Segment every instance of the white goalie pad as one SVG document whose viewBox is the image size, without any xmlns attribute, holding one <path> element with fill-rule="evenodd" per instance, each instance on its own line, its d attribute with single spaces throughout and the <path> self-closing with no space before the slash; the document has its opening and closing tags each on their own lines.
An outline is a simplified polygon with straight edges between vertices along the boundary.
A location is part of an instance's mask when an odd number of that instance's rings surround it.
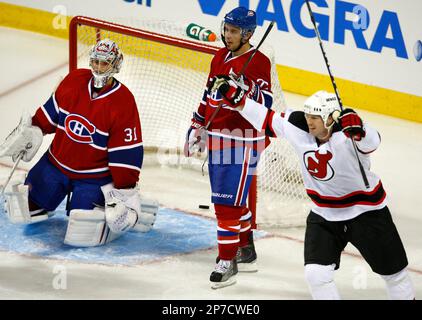
<svg viewBox="0 0 422 320">
<path fill-rule="evenodd" d="M 22 159 L 23 161 L 28 162 L 33 158 L 41 145 L 43 138 L 43 134 L 40 128 L 32 126 L 32 122 L 30 114 L 24 114 L 21 119 L 19 124 L 9 135 L 0 147 L 0 157 L 7 156 L 11 156 L 14 162 L 18 159 L 20 153 L 24 152 Z"/>
<path fill-rule="evenodd" d="M 68 225 L 64 241 L 64 243 L 72 246 L 83 247 L 90 247 L 102 245 L 110 242 L 118 238 L 120 235 L 111 231 L 106 222 L 105 217 L 105 211 L 100 208 L 95 208 L 92 210 L 75 209 L 70 212 Z"/>
<path fill-rule="evenodd" d="M 5 202 L 5 212 L 10 222 L 17 224 L 30 224 L 40 222 L 48 219 L 52 214 L 50 214 L 41 209 L 40 208 L 39 213 L 35 212 L 32 213 L 36 215 L 31 216 L 29 209 L 28 202 L 28 186 L 23 184 L 20 178 L 18 181 L 14 181 L 10 183 L 6 190 L 4 194 Z"/>
</svg>

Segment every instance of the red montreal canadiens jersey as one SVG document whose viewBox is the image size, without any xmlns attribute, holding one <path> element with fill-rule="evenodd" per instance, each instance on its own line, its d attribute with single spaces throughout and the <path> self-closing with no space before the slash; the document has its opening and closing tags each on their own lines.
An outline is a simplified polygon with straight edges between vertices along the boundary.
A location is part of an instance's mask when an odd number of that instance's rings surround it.
<svg viewBox="0 0 422 320">
<path fill-rule="evenodd" d="M 71 179 L 97 178 L 111 176 L 116 188 L 133 187 L 138 180 L 143 158 L 143 151 L 140 120 L 135 100 L 131 92 L 121 83 L 114 81 L 113 87 L 93 99 L 91 95 L 93 75 L 89 69 L 80 69 L 72 72 L 62 81 L 57 89 L 46 103 L 37 110 L 32 120 L 33 124 L 41 128 L 44 134 L 56 133 L 48 152 L 50 161 Z"/>
<path fill-rule="evenodd" d="M 269 112 L 252 101 L 247 101 L 244 108 L 240 113 L 258 128 L 264 128 L 275 136 L 287 139 L 295 149 L 299 159 L 306 192 L 315 205 L 313 211 L 330 221 L 342 221 L 351 219 L 365 212 L 383 208 L 387 203 L 386 193 L 379 177 L 370 170 L 370 153 L 376 150 L 380 143 L 380 137 L 377 131 L 364 122 L 364 128 L 367 135 L 360 141 L 356 141 L 359 156 L 370 186 L 367 190 L 361 175 L 351 139 L 346 137 L 339 126 L 335 123 L 332 135 L 326 143 L 319 144 L 315 137 L 310 132 L 303 112 L 299 111 L 286 110 L 285 114 L 277 114 L 272 111 Z M 257 111 L 260 107 L 261 111 Z"/>
<path fill-rule="evenodd" d="M 221 48 L 215 55 L 212 61 L 206 90 L 204 91 L 204 95 L 193 120 L 206 125 L 217 107 L 223 100 L 222 95 L 217 91 L 211 93 L 210 83 L 212 78 L 217 75 L 228 75 L 232 72 L 239 74 L 246 62 L 253 53 L 254 48 L 252 48 L 240 56 L 232 57 L 232 53 L 226 48 Z M 221 108 L 208 129 L 209 136 L 218 140 L 222 138 L 233 139 L 237 141 L 252 142 L 265 141 L 265 135 L 261 134 L 235 110 L 229 104 L 224 104 Z M 273 98 L 271 90 L 271 64 L 269 59 L 258 50 L 244 72 L 245 77 L 255 82 L 257 89 L 252 99 L 264 105 L 268 108 L 271 108 Z"/>
</svg>

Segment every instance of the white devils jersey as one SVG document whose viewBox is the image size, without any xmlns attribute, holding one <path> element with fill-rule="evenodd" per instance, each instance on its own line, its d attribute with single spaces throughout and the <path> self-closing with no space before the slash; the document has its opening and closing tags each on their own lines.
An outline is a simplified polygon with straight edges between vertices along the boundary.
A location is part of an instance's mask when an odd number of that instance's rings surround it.
<svg viewBox="0 0 422 320">
<path fill-rule="evenodd" d="M 257 108 L 257 104 L 251 100 L 247 100 L 245 107 L 241 114 L 258 129 L 264 129 L 272 135 L 285 138 L 291 143 L 299 157 L 302 174 L 307 194 L 315 204 L 313 211 L 329 221 L 342 221 L 354 218 L 364 212 L 383 208 L 386 204 L 386 195 L 379 177 L 370 170 L 370 153 L 376 150 L 380 142 L 380 137 L 377 131 L 366 124 L 363 125 L 367 135 L 362 140 L 356 143 L 360 159 L 368 179 L 370 187 L 366 189 L 361 174 L 351 139 L 346 137 L 336 123 L 333 129 L 333 133 L 328 142 L 319 144 L 315 137 L 309 133 L 308 126 L 305 119 L 304 112 L 300 111 L 287 110 L 285 114 L 277 114 L 265 107 Z"/>
</svg>

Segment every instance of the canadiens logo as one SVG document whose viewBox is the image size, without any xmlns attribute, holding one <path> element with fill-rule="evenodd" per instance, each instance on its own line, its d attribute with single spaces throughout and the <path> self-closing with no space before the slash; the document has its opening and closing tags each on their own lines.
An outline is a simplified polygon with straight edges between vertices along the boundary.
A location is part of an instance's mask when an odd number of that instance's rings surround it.
<svg viewBox="0 0 422 320">
<path fill-rule="evenodd" d="M 334 175 L 334 171 L 332 167 L 329 162 L 333 156 L 329 150 L 326 154 L 321 154 L 317 151 L 309 151 L 304 154 L 303 158 L 305 166 L 312 177 L 317 180 L 322 181 L 327 181 L 331 179 Z"/>
<path fill-rule="evenodd" d="M 97 51 L 99 52 L 103 52 L 105 53 L 109 51 L 109 49 L 110 49 L 108 44 L 103 43 L 102 45 L 101 43 L 101 45 L 97 47 Z"/>
<path fill-rule="evenodd" d="M 65 119 L 65 131 L 69 138 L 79 143 L 89 144 L 93 142 L 92 136 L 95 132 L 96 128 L 94 125 L 81 115 L 73 114 L 69 114 Z"/>
</svg>

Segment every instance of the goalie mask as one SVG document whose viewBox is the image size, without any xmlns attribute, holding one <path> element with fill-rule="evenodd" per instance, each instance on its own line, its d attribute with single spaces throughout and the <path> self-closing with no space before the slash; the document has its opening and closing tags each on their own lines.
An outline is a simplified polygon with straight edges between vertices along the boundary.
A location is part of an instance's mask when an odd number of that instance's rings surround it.
<svg viewBox="0 0 422 320">
<path fill-rule="evenodd" d="M 123 60 L 123 56 L 118 47 L 116 43 L 111 40 L 107 39 L 103 39 L 93 46 L 90 52 L 90 57 L 89 64 L 92 70 L 94 78 L 94 88 L 102 88 L 107 84 L 108 80 L 112 78 L 114 74 L 119 73 Z"/>
<path fill-rule="evenodd" d="M 257 25 L 256 18 L 256 14 L 253 10 L 249 10 L 244 7 L 237 7 L 225 15 L 224 19 L 221 25 L 221 37 L 223 42 L 227 47 L 224 36 L 225 30 L 225 25 L 228 24 L 240 28 L 241 38 L 241 42 L 238 48 L 233 51 L 238 51 L 244 44 L 248 42 L 248 33 L 253 34 L 255 30 Z"/>
<path fill-rule="evenodd" d="M 325 91 L 318 91 L 307 99 L 304 104 L 304 110 L 305 114 L 315 115 L 319 115 L 322 119 L 325 127 L 328 128 L 335 122 L 327 126 L 327 121 L 330 115 L 336 110 L 341 111 L 340 106 L 337 98 L 335 94 L 329 93 Z"/>
</svg>

